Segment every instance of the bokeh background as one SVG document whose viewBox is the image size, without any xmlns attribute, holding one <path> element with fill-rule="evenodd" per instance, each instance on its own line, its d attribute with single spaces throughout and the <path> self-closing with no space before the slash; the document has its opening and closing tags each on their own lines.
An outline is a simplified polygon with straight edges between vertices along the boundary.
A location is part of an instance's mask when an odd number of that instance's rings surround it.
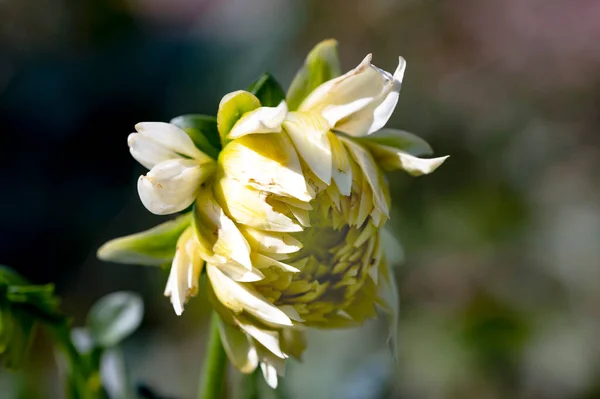
<svg viewBox="0 0 600 399">
<path fill-rule="evenodd" d="M 308 0 L 0 0 L 0 263 L 10 265 L 35 283 L 55 282 L 66 312 L 80 325 L 92 302 L 116 289 L 141 292 L 147 305 L 143 325 L 124 345 L 135 382 L 166 398 L 194 398 L 202 363 L 209 307 L 203 295 L 191 301 L 183 317 L 176 317 L 162 293 L 166 277 L 159 269 L 102 263 L 95 259 L 95 251 L 103 241 L 150 227 L 165 219 L 148 214 L 136 196 L 135 180 L 144 170 L 130 157 L 125 139 L 137 121 L 164 120 L 185 113 L 215 114 L 221 95 L 246 86 L 263 71 L 269 71 L 286 87 L 308 51 L 322 38 L 337 38 L 344 71 L 351 68 L 372 51 L 375 65 L 393 71 L 401 54 L 409 62 L 398 107 L 388 126 L 410 130 L 429 140 L 438 155 L 452 156 L 433 176 L 414 178 L 398 172 L 390 175 L 394 206 L 391 226 L 403 244 L 407 262 L 396 270 L 401 293 L 400 358 L 394 364 L 386 347 L 384 324 L 376 321 L 356 330 L 311 333 L 304 363 L 291 363 L 284 386 L 290 398 L 531 399 L 600 399 L 600 2 L 592 0 Z M 0 398 L 61 398 L 48 339 L 40 335 L 23 372 L 0 374 Z"/>
</svg>

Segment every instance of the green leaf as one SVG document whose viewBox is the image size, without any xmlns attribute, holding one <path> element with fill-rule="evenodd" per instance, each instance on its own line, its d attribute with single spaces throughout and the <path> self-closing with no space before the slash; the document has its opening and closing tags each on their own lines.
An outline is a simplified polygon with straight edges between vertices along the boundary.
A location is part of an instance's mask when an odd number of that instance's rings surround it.
<svg viewBox="0 0 600 399">
<path fill-rule="evenodd" d="M 102 260 L 128 264 L 133 264 L 155 266 L 160 266 L 165 263 L 172 261 L 175 254 L 177 239 L 190 224 L 191 221 L 190 212 L 172 220 L 161 224 L 146 231 L 123 237 L 111 240 L 100 247 L 97 253 L 98 258 Z"/>
<path fill-rule="evenodd" d="M 281 101 L 285 100 L 285 93 L 279 83 L 275 80 L 273 76 L 267 73 L 264 73 L 248 87 L 248 91 L 256 96 L 259 100 L 262 106 L 269 107 L 275 107 L 281 103 Z"/>
<path fill-rule="evenodd" d="M 197 114 L 190 114 L 186 115 L 182 115 L 172 119 L 170 122 L 184 130 L 192 139 L 195 145 L 202 151 L 214 159 L 217 159 L 221 146 L 218 128 L 217 127 L 217 121 L 216 117 Z"/>
<path fill-rule="evenodd" d="M 87 322 L 92 337 L 95 343 L 100 346 L 106 348 L 115 346 L 137 329 L 142 320 L 144 308 L 142 299 L 137 294 L 130 292 L 114 292 L 102 298 L 93 305 L 88 315 Z"/>
<path fill-rule="evenodd" d="M 246 91 L 240 90 L 228 94 L 221 100 L 217 116 L 217 124 L 222 142 L 226 141 L 227 136 L 237 121 L 246 113 L 255 109 L 259 108 L 261 104 L 258 98 L 253 94 Z"/>
<path fill-rule="evenodd" d="M 305 98 L 316 88 L 323 83 L 341 75 L 341 69 L 337 51 L 337 40 L 329 39 L 321 42 L 314 47 L 308 55 L 302 68 L 298 71 L 291 84 L 287 94 L 287 101 L 289 110 L 292 111 L 297 109 Z"/>
</svg>

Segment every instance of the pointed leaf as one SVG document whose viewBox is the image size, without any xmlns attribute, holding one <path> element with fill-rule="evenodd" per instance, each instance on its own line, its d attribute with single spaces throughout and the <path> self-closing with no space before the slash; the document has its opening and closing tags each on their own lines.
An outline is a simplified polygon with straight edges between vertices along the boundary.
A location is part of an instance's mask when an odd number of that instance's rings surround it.
<svg viewBox="0 0 600 399">
<path fill-rule="evenodd" d="M 262 106 L 271 107 L 275 107 L 280 104 L 281 101 L 285 100 L 285 93 L 280 85 L 273 76 L 267 73 L 264 73 L 248 87 L 248 91 L 256 96 L 259 100 Z"/>
<path fill-rule="evenodd" d="M 185 131 L 192 139 L 195 145 L 202 151 L 214 159 L 216 159 L 221 148 L 220 138 L 217 126 L 217 121 L 216 117 L 197 114 L 190 114 L 186 115 L 182 115 L 172 119 L 170 122 Z"/>
<path fill-rule="evenodd" d="M 337 52 L 337 41 L 332 39 L 328 39 L 317 44 L 308 55 L 303 66 L 297 73 L 291 84 L 287 94 L 287 101 L 290 110 L 296 110 L 305 98 L 318 86 L 327 81 L 339 76 L 341 72 L 340 64 Z"/>
</svg>

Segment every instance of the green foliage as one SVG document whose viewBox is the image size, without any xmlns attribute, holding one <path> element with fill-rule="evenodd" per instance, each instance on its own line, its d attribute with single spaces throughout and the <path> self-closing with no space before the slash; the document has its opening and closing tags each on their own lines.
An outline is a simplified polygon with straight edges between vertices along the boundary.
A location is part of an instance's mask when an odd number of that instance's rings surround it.
<svg viewBox="0 0 600 399">
<path fill-rule="evenodd" d="M 143 313 L 143 302 L 139 296 L 130 292 L 115 292 L 104 297 L 94 304 L 88 315 L 87 323 L 89 327 L 93 341 L 98 346 L 105 348 L 109 348 L 118 344 L 136 330 L 142 321 Z"/>
<path fill-rule="evenodd" d="M 44 285 L 40 286 L 32 285 L 26 280 L 8 267 L 0 266 L 0 362 L 9 368 L 19 368 L 27 354 L 36 327 L 38 323 L 58 324 L 65 321 L 64 317 L 58 312 L 58 300 L 54 295 L 54 287 L 50 285 Z"/>
<path fill-rule="evenodd" d="M 189 114 L 187 115 L 182 115 L 172 119 L 170 122 L 184 130 L 192 139 L 195 145 L 202 151 L 214 159 L 216 159 L 221 148 L 219 133 L 217 126 L 217 120 L 215 117 L 211 116 L 196 114 Z"/>
<path fill-rule="evenodd" d="M 97 254 L 98 258 L 107 261 L 129 264 L 133 264 L 155 266 L 160 266 L 172 260 L 175 254 L 177 240 L 184 230 L 189 226 L 191 221 L 190 214 L 188 213 L 154 227 L 146 231 L 127 236 L 114 239 L 106 243 L 99 249 Z"/>
<path fill-rule="evenodd" d="M 285 93 L 283 89 L 273 76 L 267 73 L 265 73 L 252 83 L 251 83 L 247 90 L 258 98 L 262 106 L 271 107 L 275 107 L 281 103 L 281 101 L 285 100 Z"/>
<path fill-rule="evenodd" d="M 323 83 L 341 75 L 341 69 L 337 51 L 337 41 L 330 39 L 321 42 L 314 47 L 308 55 L 303 65 L 294 78 L 289 88 L 287 95 L 288 108 L 292 111 L 297 109 L 305 98 L 316 88 Z"/>
</svg>

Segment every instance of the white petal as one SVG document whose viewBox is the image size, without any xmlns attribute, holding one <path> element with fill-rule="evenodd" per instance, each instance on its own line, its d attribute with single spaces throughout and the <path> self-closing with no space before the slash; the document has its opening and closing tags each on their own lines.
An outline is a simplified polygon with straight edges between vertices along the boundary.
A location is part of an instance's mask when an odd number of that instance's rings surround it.
<svg viewBox="0 0 600 399">
<path fill-rule="evenodd" d="M 164 147 L 164 148 L 202 162 L 207 162 L 212 160 L 209 156 L 197 149 L 192 140 L 182 129 L 173 124 L 161 122 L 144 122 L 136 124 L 135 128 L 140 134 Z"/>
<path fill-rule="evenodd" d="M 307 202 L 311 200 L 298 156 L 290 139 L 285 135 L 268 134 L 270 135 L 250 135 L 230 142 L 221 153 L 219 158 L 225 175 L 253 188 L 279 195 L 292 197 Z"/>
<path fill-rule="evenodd" d="M 250 258 L 250 247 L 248 243 L 233 221 L 227 216 L 214 198 L 212 192 L 212 187 L 206 187 L 199 191 L 193 216 L 193 225 L 197 232 L 198 238 L 204 249 L 205 255 L 211 263 L 231 263 L 230 260 L 234 261 L 246 269 L 247 272 L 251 272 L 253 268 Z"/>
<path fill-rule="evenodd" d="M 298 152 L 317 177 L 327 184 L 331 182 L 332 171 L 331 148 L 330 142 L 327 133 L 329 132 L 330 126 L 326 120 L 315 113 L 311 114 L 307 113 L 293 112 L 288 114 L 287 119 L 282 125 L 292 140 Z"/>
<path fill-rule="evenodd" d="M 228 135 L 228 139 L 235 139 L 249 134 L 260 133 L 277 133 L 281 132 L 281 125 L 285 118 L 288 111 L 287 105 L 285 101 L 283 101 L 276 107 L 261 107 L 255 110 L 248 112 L 239 119 L 231 130 Z"/>
<path fill-rule="evenodd" d="M 163 215 L 178 212 L 192 204 L 201 185 L 213 172 L 214 168 L 212 164 L 201 165 L 195 160 L 184 159 L 183 158 L 163 162 L 152 168 L 148 174 L 139 178 L 138 183 L 138 191 L 142 202 L 147 209 L 154 214 Z"/>
<path fill-rule="evenodd" d="M 239 328 L 226 323 L 219 319 L 219 330 L 222 343 L 229 359 L 235 367 L 243 373 L 248 374 L 254 371 L 258 365 L 258 358 L 256 350 L 247 337 Z"/>
<path fill-rule="evenodd" d="M 252 228 L 247 226 L 239 226 L 240 230 L 250 242 L 253 248 L 257 249 L 262 252 L 284 254 L 292 253 L 296 252 L 302 248 L 302 244 L 290 234 L 275 232 L 269 232 Z"/>
<path fill-rule="evenodd" d="M 394 170 L 401 169 L 414 176 L 432 173 L 434 171 L 449 157 L 447 156 L 429 159 L 419 158 L 401 150 L 385 145 L 370 143 L 368 147 L 380 166 L 386 170 Z"/>
<path fill-rule="evenodd" d="M 216 296 L 221 303 L 236 313 L 245 311 L 259 319 L 261 322 L 278 326 L 290 326 L 293 324 L 287 315 L 270 303 L 261 295 L 251 288 L 234 281 L 221 272 L 218 268 L 211 265 L 207 265 L 207 273 Z"/>
<path fill-rule="evenodd" d="M 403 58 L 399 57 L 399 65 L 394 75 L 380 69 L 370 63 L 372 55 L 368 55 L 358 67 L 344 75 L 324 83 L 312 92 L 301 105 L 299 111 L 318 111 L 336 129 L 353 136 L 364 136 L 377 130 L 385 125 L 396 105 L 406 64 Z"/>
<path fill-rule="evenodd" d="M 373 203 L 384 215 L 389 217 L 389 207 L 383 189 L 384 182 L 382 180 L 381 172 L 370 153 L 361 146 L 347 139 L 342 139 L 353 158 L 360 167 L 366 178 L 373 192 Z"/>
<path fill-rule="evenodd" d="M 131 155 L 141 164 L 148 169 L 152 169 L 156 165 L 162 162 L 169 160 L 181 158 L 180 155 L 166 148 L 155 141 L 148 138 L 138 133 L 131 133 L 128 137 L 128 143 Z"/>
<path fill-rule="evenodd" d="M 276 368 L 270 364 L 263 362 L 260 363 L 263 376 L 266 382 L 272 389 L 276 389 L 278 384 L 278 380 Z"/>
<path fill-rule="evenodd" d="M 257 253 L 253 255 L 253 260 L 256 267 L 260 269 L 272 267 L 278 267 L 287 272 L 296 273 L 300 272 L 300 269 L 296 267 L 286 263 L 280 261 L 275 259 L 271 256 L 262 255 L 262 254 Z"/>
<path fill-rule="evenodd" d="M 336 135 L 330 132 L 328 135 L 331 145 L 332 155 L 332 176 L 339 190 L 340 194 L 346 196 L 350 195 L 352 183 L 352 170 L 346 149 Z"/>
<path fill-rule="evenodd" d="M 239 326 L 244 331 L 270 351 L 277 356 L 283 359 L 289 358 L 286 354 L 282 352 L 280 345 L 280 340 L 279 333 L 276 331 L 259 328 L 253 324 L 245 321 L 241 318 L 236 318 Z"/>
<path fill-rule="evenodd" d="M 267 202 L 267 195 L 263 192 L 254 189 L 243 184 L 236 180 L 227 178 L 221 178 L 215 190 L 219 203 L 223 206 L 225 211 L 238 223 L 246 225 L 254 228 L 268 231 L 291 232 L 302 231 L 302 227 L 294 222 L 293 220 L 282 213 L 275 211 L 271 205 Z"/>
<path fill-rule="evenodd" d="M 220 263 L 216 264 L 212 263 L 211 264 L 218 268 L 228 277 L 235 281 L 240 282 L 255 282 L 264 279 L 264 274 L 256 268 L 249 270 L 247 268 L 243 267 L 237 263 Z"/>
</svg>

